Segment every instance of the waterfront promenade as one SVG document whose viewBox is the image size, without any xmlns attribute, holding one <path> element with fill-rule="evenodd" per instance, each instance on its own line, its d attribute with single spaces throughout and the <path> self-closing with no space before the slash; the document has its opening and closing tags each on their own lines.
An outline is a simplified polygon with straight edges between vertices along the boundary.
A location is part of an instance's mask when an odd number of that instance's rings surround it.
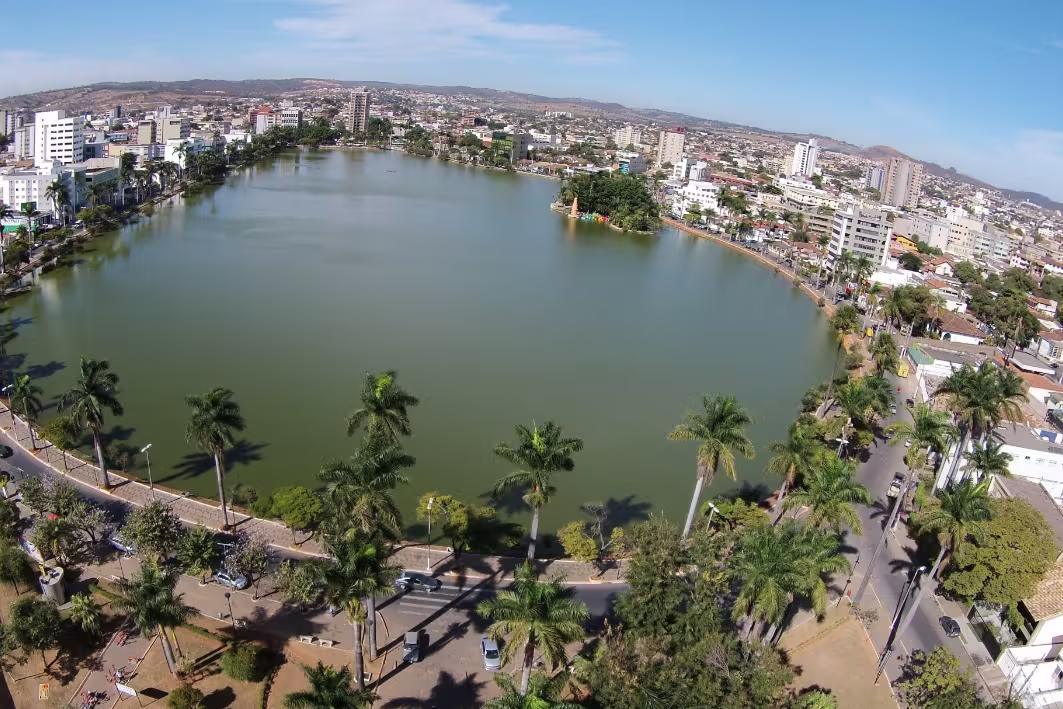
<svg viewBox="0 0 1063 709">
<path fill-rule="evenodd" d="M 64 452 L 35 434 L 33 448 L 27 423 L 5 407 L 0 413 L 0 437 L 17 451 L 5 467 L 14 468 L 16 486 L 19 478 L 37 475 L 50 478 L 64 478 L 76 485 L 84 496 L 116 503 L 128 509 L 152 503 L 153 493 L 149 485 L 135 478 L 109 471 L 112 486 L 109 491 L 101 489 L 102 474 L 97 466 L 69 452 Z M 457 563 L 448 547 L 433 544 L 431 558 L 432 573 L 472 579 L 490 577 L 503 578 L 524 561 L 523 557 L 487 555 L 465 552 Z M 258 518 L 230 509 L 230 515 L 235 521 L 232 531 L 250 535 L 287 554 L 323 557 L 327 554 L 316 537 L 296 544 L 307 536 L 299 531 L 294 537 L 290 529 L 278 521 Z M 155 485 L 153 497 L 169 506 L 184 523 L 221 531 L 223 527 L 222 513 L 216 502 L 198 499 L 190 494 Z M 537 562 L 540 572 L 558 575 L 569 583 L 622 583 L 622 575 L 614 568 L 601 575 L 593 565 L 566 559 L 544 559 Z M 428 569 L 428 554 L 424 543 L 400 542 L 392 558 L 394 563 L 404 568 L 423 570 Z"/>
</svg>

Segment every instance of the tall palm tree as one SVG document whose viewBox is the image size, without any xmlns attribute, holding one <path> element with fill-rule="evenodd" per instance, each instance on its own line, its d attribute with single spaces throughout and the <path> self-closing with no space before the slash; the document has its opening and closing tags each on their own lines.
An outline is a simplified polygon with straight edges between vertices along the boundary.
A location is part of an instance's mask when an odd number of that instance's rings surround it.
<svg viewBox="0 0 1063 709">
<path fill-rule="evenodd" d="M 683 540 L 689 535 L 705 483 L 711 483 L 720 467 L 731 480 L 736 479 L 735 460 L 736 452 L 751 460 L 755 454 L 754 446 L 747 436 L 746 431 L 752 420 L 733 395 L 702 397 L 702 411 L 688 414 L 685 421 L 676 426 L 668 435 L 669 440 L 682 441 L 698 441 L 696 482 L 682 535 Z"/>
<path fill-rule="evenodd" d="M 351 541 L 342 541 L 330 544 L 328 550 L 336 561 L 325 568 L 323 580 L 323 597 L 330 605 L 344 610 L 354 628 L 353 648 L 355 677 L 359 690 L 364 690 L 363 626 L 368 626 L 370 660 L 375 659 L 377 651 L 376 639 L 375 598 L 392 592 L 392 584 L 400 572 L 398 567 L 387 564 L 388 552 L 375 544 L 356 539 Z"/>
<path fill-rule="evenodd" d="M 176 675 L 176 662 L 173 649 L 165 630 L 180 626 L 190 617 L 196 613 L 195 609 L 183 603 L 183 594 L 174 593 L 179 575 L 176 570 L 163 571 L 153 564 L 143 564 L 139 577 L 119 580 L 120 596 L 113 601 L 118 608 L 129 614 L 137 628 L 144 634 L 158 633 L 170 673 Z"/>
<path fill-rule="evenodd" d="M 496 675 L 496 681 L 503 691 L 502 696 L 488 701 L 483 705 L 484 709 L 579 709 L 582 705 L 558 699 L 569 681 L 568 674 L 562 673 L 552 676 L 542 673 L 533 673 L 530 679 L 526 693 L 522 694 L 519 687 L 510 676 L 503 674 Z"/>
<path fill-rule="evenodd" d="M 187 396 L 186 401 L 193 411 L 186 429 L 186 440 L 212 456 L 214 460 L 219 499 L 225 527 L 230 526 L 226 503 L 224 483 L 224 452 L 235 443 L 235 433 L 245 430 L 245 422 L 238 404 L 232 400 L 233 392 L 227 388 L 217 387 L 204 394 Z"/>
<path fill-rule="evenodd" d="M 30 376 L 26 374 L 16 377 L 15 382 L 10 394 L 11 408 L 25 419 L 29 430 L 32 448 L 36 451 L 36 445 L 33 427 L 36 420 L 44 408 L 41 400 L 42 390 L 31 382 Z"/>
<path fill-rule="evenodd" d="M 362 406 L 349 416 L 347 422 L 348 435 L 353 436 L 363 425 L 368 430 L 378 428 L 387 432 L 391 439 L 397 442 L 400 435 L 408 436 L 411 432 L 408 409 L 418 404 L 419 400 L 404 390 L 396 382 L 397 374 L 393 369 L 378 373 L 366 373 L 363 388 L 360 399 Z"/>
<path fill-rule="evenodd" d="M 848 527 L 857 535 L 862 533 L 862 525 L 854 504 L 870 504 L 871 496 L 867 489 L 854 478 L 855 465 L 832 455 L 824 459 L 822 463 L 804 477 L 800 486 L 794 490 L 784 502 L 784 509 L 810 507 L 807 523 L 817 526 L 830 528 L 840 533 L 843 528 Z"/>
<path fill-rule="evenodd" d="M 352 677 L 351 670 L 345 666 L 338 669 L 324 664 L 319 660 L 314 668 L 303 664 L 303 671 L 310 686 L 308 690 L 291 693 L 284 698 L 284 706 L 288 709 L 365 709 L 370 706 L 374 698 L 372 691 L 357 689 L 351 685 Z"/>
<path fill-rule="evenodd" d="M 60 219 L 61 223 L 65 226 L 67 222 L 67 209 L 70 203 L 70 197 L 68 189 L 61 179 L 57 178 L 47 186 L 45 193 L 46 198 L 52 202 L 54 212 Z"/>
<path fill-rule="evenodd" d="M 516 446 L 503 442 L 495 446 L 494 454 L 517 466 L 517 470 L 505 476 L 497 482 L 493 491 L 496 496 L 514 488 L 524 489 L 523 501 L 533 510 L 527 559 L 534 559 L 541 508 L 548 503 L 556 489 L 552 484 L 552 475 L 556 472 L 573 470 L 575 465 L 572 455 L 583 449 L 583 442 L 580 438 L 564 438 L 562 428 L 549 420 L 541 427 L 533 423 L 531 429 L 521 424 L 515 427 L 517 437 Z"/>
<path fill-rule="evenodd" d="M 364 438 L 355 456 L 347 460 L 327 463 L 320 471 L 319 478 L 326 485 L 325 492 L 332 514 L 328 514 L 328 524 L 339 523 L 343 528 L 331 530 L 337 537 L 349 537 L 355 534 L 369 536 L 381 532 L 386 539 L 397 539 L 401 532 L 401 513 L 391 494 L 397 485 L 406 484 L 409 480 L 400 472 L 416 463 L 414 457 L 407 454 L 383 435 L 375 434 Z"/>
<path fill-rule="evenodd" d="M 898 349 L 895 341 L 892 335 L 885 332 L 878 334 L 870 350 L 877 372 L 881 374 L 887 371 L 894 371 L 900 362 Z"/>
<path fill-rule="evenodd" d="M 1010 476 L 1009 464 L 1012 459 L 1011 454 L 1001 451 L 1002 443 L 987 439 L 984 444 L 975 442 L 971 451 L 965 454 L 969 463 L 980 475 L 979 479 L 983 480 L 992 475 L 999 475 L 1005 477 Z"/>
<path fill-rule="evenodd" d="M 37 217 L 38 213 L 34 202 L 27 202 L 22 205 L 20 212 L 21 215 L 26 218 L 28 230 L 31 234 L 35 232 L 35 228 L 34 219 Z"/>
<path fill-rule="evenodd" d="M 820 440 L 806 427 L 796 422 L 790 425 L 786 441 L 772 443 L 770 449 L 773 454 L 767 465 L 767 471 L 783 476 L 783 480 L 776 503 L 777 509 L 797 479 L 809 473 L 826 451 Z"/>
<path fill-rule="evenodd" d="M 950 487 L 936 492 L 940 504 L 932 506 L 921 512 L 917 524 L 919 528 L 938 534 L 940 550 L 930 573 L 931 577 L 936 578 L 947 564 L 952 552 L 969 536 L 978 534 L 984 522 L 991 517 L 990 499 L 988 493 L 989 479 L 978 483 L 966 479 Z"/>
<path fill-rule="evenodd" d="M 101 433 L 104 423 L 104 413 L 106 409 L 118 417 L 123 413 L 123 408 L 118 399 L 118 376 L 111 371 L 108 360 L 95 360 L 82 357 L 80 363 L 80 374 L 73 388 L 64 394 L 60 400 L 60 409 L 69 409 L 71 417 L 81 429 L 87 426 L 91 432 L 98 465 L 102 473 L 102 486 L 109 490 L 111 486 L 101 444 Z"/>
<path fill-rule="evenodd" d="M 528 693 L 532 665 L 538 650 L 552 669 L 565 660 L 565 643 L 584 637 L 583 625 L 590 616 L 584 604 L 569 597 L 569 591 L 558 578 L 538 582 L 530 563 L 526 562 L 517 569 L 512 588 L 498 592 L 495 597 L 481 602 L 477 607 L 477 612 L 492 622 L 487 631 L 488 636 L 497 640 L 507 639 L 503 647 L 503 661 L 508 662 L 516 652 L 522 653 L 522 673 L 519 692 L 522 696 Z"/>
</svg>

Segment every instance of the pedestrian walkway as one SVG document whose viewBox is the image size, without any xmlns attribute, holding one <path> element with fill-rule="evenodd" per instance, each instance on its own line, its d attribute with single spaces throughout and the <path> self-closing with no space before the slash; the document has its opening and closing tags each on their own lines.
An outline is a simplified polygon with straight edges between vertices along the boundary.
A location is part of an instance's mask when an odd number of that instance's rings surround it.
<svg viewBox="0 0 1063 709">
<path fill-rule="evenodd" d="M 23 420 L 6 409 L 0 412 L 0 429 L 7 440 L 31 454 L 36 462 L 32 469 L 21 471 L 26 475 L 60 476 L 86 488 L 100 489 L 118 502 L 130 506 L 144 506 L 156 499 L 168 505 L 183 522 L 222 531 L 223 517 L 218 503 L 197 499 L 189 493 L 170 490 L 158 485 L 152 488 L 137 479 L 109 471 L 108 475 L 112 486 L 110 490 L 102 490 L 102 473 L 96 465 L 59 449 L 34 434 L 32 443 L 29 429 Z M 511 574 L 524 559 L 517 557 L 505 557 L 465 553 L 456 561 L 450 548 L 433 546 L 431 572 L 471 579 Z M 235 530 L 253 536 L 278 549 L 304 555 L 327 556 L 320 542 L 314 538 L 296 546 L 291 530 L 278 521 L 257 518 L 230 510 Z M 565 559 L 537 561 L 540 572 L 560 576 L 569 583 L 618 583 L 623 581 L 616 569 L 600 574 L 593 565 Z M 404 543 L 398 546 L 391 560 L 403 568 L 428 570 L 427 549 L 424 544 Z"/>
<path fill-rule="evenodd" d="M 97 662 L 82 685 L 71 698 L 69 706 L 79 708 L 83 706 L 110 706 L 121 698 L 116 685 L 135 686 L 137 669 L 158 638 L 143 636 L 128 623 L 113 635 L 98 657 Z M 92 699 L 98 701 L 94 705 Z"/>
</svg>

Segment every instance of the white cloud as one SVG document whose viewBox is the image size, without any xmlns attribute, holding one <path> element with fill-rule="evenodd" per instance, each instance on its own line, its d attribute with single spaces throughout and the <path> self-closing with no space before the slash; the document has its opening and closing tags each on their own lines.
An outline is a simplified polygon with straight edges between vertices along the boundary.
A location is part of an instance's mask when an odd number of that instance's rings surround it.
<svg viewBox="0 0 1063 709">
<path fill-rule="evenodd" d="M 514 22 L 506 19 L 507 7 L 498 5 L 483 5 L 461 0 L 308 0 L 306 12 L 298 16 L 277 19 L 274 24 L 279 29 L 308 41 L 314 46 L 375 62 L 431 59 L 436 56 L 451 55 L 474 57 L 510 58 L 534 51 L 544 59 L 583 64 L 613 63 L 623 58 L 619 44 L 594 31 L 563 24 Z"/>
</svg>

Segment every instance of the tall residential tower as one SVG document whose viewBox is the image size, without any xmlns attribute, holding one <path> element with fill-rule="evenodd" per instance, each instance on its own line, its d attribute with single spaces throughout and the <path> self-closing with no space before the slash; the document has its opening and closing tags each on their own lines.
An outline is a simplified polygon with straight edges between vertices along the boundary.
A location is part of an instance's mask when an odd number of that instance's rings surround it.
<svg viewBox="0 0 1063 709">
<path fill-rule="evenodd" d="M 911 210 L 917 209 L 922 187 L 923 175 L 923 168 L 920 163 L 897 157 L 891 157 L 886 171 L 882 196 L 882 203 Z"/>
<path fill-rule="evenodd" d="M 349 132 L 356 133 L 365 133 L 367 129 L 370 105 L 370 94 L 366 89 L 362 88 L 351 92 L 349 104 L 346 119 L 346 127 Z"/>
<path fill-rule="evenodd" d="M 795 145 L 793 158 L 791 163 L 790 174 L 811 178 L 813 176 L 820 148 L 816 139 L 812 138 L 806 143 L 798 143 Z"/>
</svg>

